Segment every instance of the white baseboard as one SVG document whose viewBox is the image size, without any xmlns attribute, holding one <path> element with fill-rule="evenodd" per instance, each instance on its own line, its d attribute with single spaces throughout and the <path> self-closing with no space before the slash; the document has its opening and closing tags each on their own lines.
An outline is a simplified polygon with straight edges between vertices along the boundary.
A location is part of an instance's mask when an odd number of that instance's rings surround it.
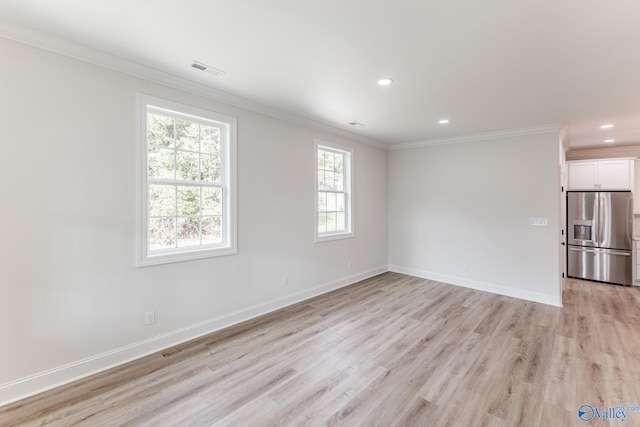
<svg viewBox="0 0 640 427">
<path fill-rule="evenodd" d="M 211 319 L 125 346 L 64 365 L 7 383 L 0 385 L 0 406 L 5 405 L 120 365 L 179 344 L 268 313 L 322 294 L 335 290 L 388 271 L 388 266 L 384 265 L 379 267 L 348 276 L 302 291 Z"/>
<path fill-rule="evenodd" d="M 508 287 L 452 276 L 400 266 L 394 265 L 389 265 L 389 271 L 405 274 L 417 277 L 436 281 L 502 295 L 545 304 L 560 307 L 562 307 L 561 296 L 550 295 L 526 290 Z"/>
</svg>

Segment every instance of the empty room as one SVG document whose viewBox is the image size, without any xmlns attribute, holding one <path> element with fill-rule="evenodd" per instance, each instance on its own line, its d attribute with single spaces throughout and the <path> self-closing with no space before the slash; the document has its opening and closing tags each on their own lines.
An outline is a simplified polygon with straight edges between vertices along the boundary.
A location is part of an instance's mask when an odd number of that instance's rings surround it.
<svg viewBox="0 0 640 427">
<path fill-rule="evenodd" d="M 4 0 L 0 4 L 0 110 L 2 129 L 0 261 L 0 426 L 529 426 L 640 425 L 640 236 L 640 90 L 638 2 L 377 1 L 212 0 L 158 1 Z"/>
</svg>

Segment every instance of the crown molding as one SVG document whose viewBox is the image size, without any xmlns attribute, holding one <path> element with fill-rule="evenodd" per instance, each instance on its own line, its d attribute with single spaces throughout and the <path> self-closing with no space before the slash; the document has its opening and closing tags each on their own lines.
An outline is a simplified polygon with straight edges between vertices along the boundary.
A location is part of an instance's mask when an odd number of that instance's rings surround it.
<svg viewBox="0 0 640 427">
<path fill-rule="evenodd" d="M 267 116 L 294 124 L 382 149 L 386 150 L 388 145 L 382 142 L 373 140 L 354 133 L 289 112 L 207 86 L 122 58 L 67 40 L 56 37 L 4 20 L 0 18 L 0 37 L 58 54 L 162 85 Z"/>
<path fill-rule="evenodd" d="M 609 158 L 629 158 L 631 159 L 640 158 L 640 145 L 632 145 L 628 146 L 599 147 L 572 149 L 566 154 L 566 161 L 581 160 L 608 159 Z"/>
<path fill-rule="evenodd" d="M 500 130 L 442 138 L 439 138 L 409 143 L 402 143 L 389 146 L 388 150 L 397 150 L 417 148 L 439 145 L 452 144 L 483 141 L 523 136 L 552 133 L 560 133 L 563 128 L 564 124 L 551 124 L 547 125 L 510 129 Z"/>
</svg>

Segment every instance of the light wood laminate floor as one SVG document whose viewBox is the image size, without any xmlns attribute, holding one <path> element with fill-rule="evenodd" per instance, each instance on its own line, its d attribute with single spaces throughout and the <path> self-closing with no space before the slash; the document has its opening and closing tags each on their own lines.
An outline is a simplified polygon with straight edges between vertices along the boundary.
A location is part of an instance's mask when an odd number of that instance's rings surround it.
<svg viewBox="0 0 640 427">
<path fill-rule="evenodd" d="M 0 425 L 113 426 L 529 426 L 640 425 L 640 412 L 627 412 L 626 421 L 595 418 L 587 424 L 579 420 L 577 410 L 584 403 L 596 408 L 640 405 L 640 289 L 568 280 L 562 309 L 393 273 L 387 273 L 315 298 L 43 394 L 0 408 Z"/>
</svg>

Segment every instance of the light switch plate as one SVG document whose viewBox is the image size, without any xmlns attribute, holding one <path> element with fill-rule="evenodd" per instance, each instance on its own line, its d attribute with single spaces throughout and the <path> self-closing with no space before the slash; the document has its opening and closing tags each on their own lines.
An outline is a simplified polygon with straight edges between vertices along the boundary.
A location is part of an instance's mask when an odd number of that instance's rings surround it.
<svg viewBox="0 0 640 427">
<path fill-rule="evenodd" d="M 535 226 L 548 226 L 548 218 L 532 218 L 534 217 L 530 218 L 530 225 Z"/>
</svg>

